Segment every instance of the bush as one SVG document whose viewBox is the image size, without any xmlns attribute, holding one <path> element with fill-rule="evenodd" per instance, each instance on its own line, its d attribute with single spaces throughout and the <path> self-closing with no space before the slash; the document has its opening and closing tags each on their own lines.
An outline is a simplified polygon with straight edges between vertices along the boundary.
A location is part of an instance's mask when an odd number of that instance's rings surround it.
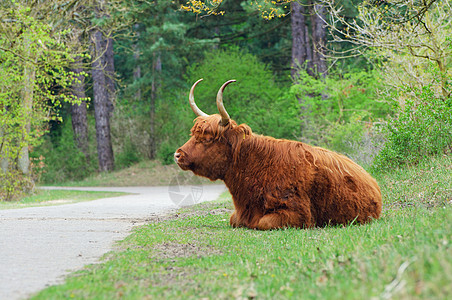
<svg viewBox="0 0 452 300">
<path fill-rule="evenodd" d="M 182 146 L 189 139 L 190 129 L 193 125 L 193 120 L 195 116 L 190 108 L 188 100 L 188 91 L 189 87 L 188 87 L 174 95 L 165 95 L 165 101 L 160 102 L 156 109 L 156 124 L 160 125 L 156 128 L 157 148 L 157 157 L 164 165 L 173 164 L 174 162 L 174 153 L 178 147 Z"/>
<path fill-rule="evenodd" d="M 175 151 L 177 148 L 177 146 L 171 145 L 173 144 L 168 141 L 166 141 L 162 143 L 161 142 L 157 155 L 162 164 L 167 165 L 174 163 L 174 155 Z M 179 145 L 182 146 L 182 145 L 183 144 Z"/>
<path fill-rule="evenodd" d="M 426 157 L 440 154 L 444 152 L 450 152 L 452 149 L 452 100 L 450 97 L 446 99 L 436 96 L 430 86 L 425 86 L 422 88 L 413 90 L 415 93 L 415 97 L 405 99 L 405 103 L 399 105 L 399 114 L 389 122 L 386 132 L 387 141 L 379 156 L 377 158 L 373 167 L 379 169 L 389 169 L 403 165 L 416 163 Z"/>
<path fill-rule="evenodd" d="M 194 116 L 189 106 L 188 97 L 189 86 L 180 87 L 172 81 L 168 82 L 163 81 L 157 90 L 156 95 L 150 95 L 150 89 L 143 87 L 142 92 L 142 97 L 137 99 L 135 93 L 128 92 L 121 95 L 117 99 L 113 118 L 111 124 L 113 146 L 116 160 L 116 168 L 120 168 L 128 166 L 133 163 L 145 160 L 159 158 L 165 165 L 173 162 L 173 154 L 177 148 L 181 146 L 187 139 L 192 123 Z M 155 96 L 154 103 L 155 111 L 151 114 L 151 107 L 150 98 Z M 151 115 L 153 116 L 153 120 L 154 126 L 152 131 Z"/>
<path fill-rule="evenodd" d="M 145 159 L 149 158 L 150 154 L 149 119 L 149 106 L 144 103 L 130 103 L 124 98 L 118 98 L 116 104 L 113 116 L 110 123 L 112 142 L 115 158 L 115 169 L 119 169 L 128 167 Z"/>
<path fill-rule="evenodd" d="M 274 82 L 272 72 L 252 54 L 240 50 L 236 47 L 226 50 L 218 50 L 206 53 L 203 61 L 199 64 L 195 64 L 188 69 L 188 80 L 192 85 L 197 79 L 204 78 L 203 82 L 198 85 L 195 92 L 195 99 L 199 108 L 209 114 L 218 113 L 215 100 L 218 90 L 223 83 L 231 79 L 236 79 L 237 82 L 228 86 L 224 94 L 224 104 L 231 118 L 239 123 L 246 123 L 252 128 L 254 132 L 273 136 L 277 138 L 294 138 L 299 131 L 299 109 L 297 99 L 283 94 L 283 90 Z"/>
<path fill-rule="evenodd" d="M 90 156 L 88 161 L 84 154 L 78 149 L 74 140 L 70 116 L 62 124 L 60 131 L 52 131 L 53 136 L 48 135 L 44 136 L 42 144 L 33 149 L 31 156 L 32 161 L 40 161 L 41 167 L 35 169 L 39 178 L 42 183 L 57 183 L 67 181 L 83 179 L 97 170 L 97 155 L 95 147 L 95 140 L 90 143 L 91 148 L 89 150 Z M 89 126 L 89 128 L 94 128 L 94 126 Z M 90 136 L 94 135 L 91 131 Z"/>
<path fill-rule="evenodd" d="M 121 151 L 115 155 L 115 168 L 119 169 L 126 168 L 132 165 L 141 161 L 142 159 L 136 148 L 129 137 L 126 137 L 121 146 Z"/>
<path fill-rule="evenodd" d="M 0 201 L 13 201 L 19 199 L 23 196 L 28 194 L 33 191 L 34 187 L 34 179 L 27 175 L 22 174 L 20 171 L 13 169 L 7 172 L 3 171 L 0 167 Z"/>
<path fill-rule="evenodd" d="M 301 72 L 296 84 L 291 88 L 292 94 L 299 99 L 301 106 L 301 140 L 310 144 L 326 147 L 347 155 L 362 164 L 369 165 L 381 146 L 379 131 L 374 125 L 375 121 L 384 118 L 391 109 L 388 104 L 379 100 L 377 96 L 377 91 L 380 86 L 380 73 L 376 71 L 352 70 L 344 74 L 332 71 L 326 78 L 314 78 L 305 72 Z"/>
</svg>

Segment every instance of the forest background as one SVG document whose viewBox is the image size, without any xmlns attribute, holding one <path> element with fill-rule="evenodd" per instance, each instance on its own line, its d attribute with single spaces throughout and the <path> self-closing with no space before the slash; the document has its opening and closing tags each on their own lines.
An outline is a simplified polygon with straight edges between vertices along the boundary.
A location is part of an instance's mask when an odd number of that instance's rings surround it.
<svg viewBox="0 0 452 300">
<path fill-rule="evenodd" d="M 159 160 L 164 164 L 172 164 L 174 151 L 186 141 L 194 118 L 187 99 L 190 86 L 201 77 L 205 80 L 194 91 L 198 106 L 208 113 L 216 113 L 215 96 L 221 84 L 230 79 L 238 80 L 225 91 L 225 104 L 231 117 L 239 123 L 247 123 L 257 133 L 302 141 L 341 152 L 369 169 L 381 171 L 416 162 L 433 155 L 450 155 L 452 148 L 452 41 L 451 0 L 412 1 L 408 0 L 347 0 L 257 1 L 221 0 L 210 1 L 84 0 L 7 0 L 0 4 L 0 196 L 2 200 L 16 199 L 33 188 L 34 184 L 79 180 L 94 173 L 121 169 L 144 160 Z"/>
</svg>

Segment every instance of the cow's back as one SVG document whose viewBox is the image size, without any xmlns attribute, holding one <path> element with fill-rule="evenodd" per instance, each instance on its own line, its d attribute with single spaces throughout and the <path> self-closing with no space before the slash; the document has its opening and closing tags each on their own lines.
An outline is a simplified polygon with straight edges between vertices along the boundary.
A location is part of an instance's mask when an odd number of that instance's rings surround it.
<svg viewBox="0 0 452 300">
<path fill-rule="evenodd" d="M 380 190 L 375 179 L 360 166 L 348 158 L 342 155 L 322 148 L 306 146 L 305 150 L 310 153 L 306 156 L 314 158 L 309 163 L 313 170 L 313 178 L 307 193 L 311 203 L 311 210 L 317 225 L 334 224 L 345 224 L 354 221 L 360 223 L 365 223 L 380 216 L 382 203 Z M 303 169 L 299 171 L 303 174 Z M 304 175 L 301 174 L 302 179 Z"/>
</svg>

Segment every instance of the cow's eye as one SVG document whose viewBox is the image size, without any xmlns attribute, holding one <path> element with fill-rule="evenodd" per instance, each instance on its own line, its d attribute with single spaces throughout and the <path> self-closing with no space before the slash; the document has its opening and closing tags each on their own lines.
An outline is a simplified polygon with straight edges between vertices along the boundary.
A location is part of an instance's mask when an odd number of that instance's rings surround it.
<svg viewBox="0 0 452 300">
<path fill-rule="evenodd" d="M 213 139 L 211 138 L 207 138 L 203 140 L 203 143 L 207 144 L 212 142 Z"/>
</svg>

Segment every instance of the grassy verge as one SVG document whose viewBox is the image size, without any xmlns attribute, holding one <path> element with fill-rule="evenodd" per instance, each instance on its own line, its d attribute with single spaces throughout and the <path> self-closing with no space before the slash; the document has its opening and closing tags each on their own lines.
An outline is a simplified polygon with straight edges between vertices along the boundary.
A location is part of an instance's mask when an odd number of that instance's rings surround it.
<svg viewBox="0 0 452 300">
<path fill-rule="evenodd" d="M 128 193 L 116 192 L 108 192 L 86 191 L 64 190 L 44 190 L 38 189 L 33 195 L 25 197 L 18 201 L 10 202 L 0 201 L 0 209 L 14 209 L 19 208 L 41 206 L 56 205 L 74 203 L 84 201 L 89 201 L 104 198 L 111 197 L 115 197 L 125 195 Z"/>
<path fill-rule="evenodd" d="M 232 208 L 229 195 L 223 195 L 218 202 L 203 204 L 182 210 L 164 220 L 140 227 L 118 246 L 118 250 L 110 253 L 102 264 L 92 266 L 69 277 L 63 285 L 50 287 L 37 295 L 33 299 L 58 299 L 65 298 L 88 299 L 200 299 L 238 299 L 388 299 L 394 297 L 400 299 L 446 299 L 452 295 L 452 204 L 451 160 L 447 158 L 428 161 L 419 166 L 397 170 L 390 174 L 377 176 L 384 194 L 385 207 L 382 217 L 371 224 L 356 226 L 318 228 L 310 230 L 288 229 L 264 232 L 244 229 L 232 229 L 228 223 L 229 212 Z"/>
<path fill-rule="evenodd" d="M 198 183 L 207 184 L 211 182 L 209 180 L 194 176 L 187 172 L 182 171 L 176 164 L 168 165 L 163 165 L 158 161 L 144 161 L 128 168 L 113 172 L 107 173 L 102 173 L 91 176 L 81 181 L 73 182 L 65 182 L 57 184 L 60 186 L 73 186 L 82 187 L 105 186 L 103 187 L 114 186 L 120 187 L 127 186 L 155 186 L 174 185 L 178 183 L 174 180 L 177 178 L 178 180 L 182 179 L 185 184 Z"/>
</svg>

